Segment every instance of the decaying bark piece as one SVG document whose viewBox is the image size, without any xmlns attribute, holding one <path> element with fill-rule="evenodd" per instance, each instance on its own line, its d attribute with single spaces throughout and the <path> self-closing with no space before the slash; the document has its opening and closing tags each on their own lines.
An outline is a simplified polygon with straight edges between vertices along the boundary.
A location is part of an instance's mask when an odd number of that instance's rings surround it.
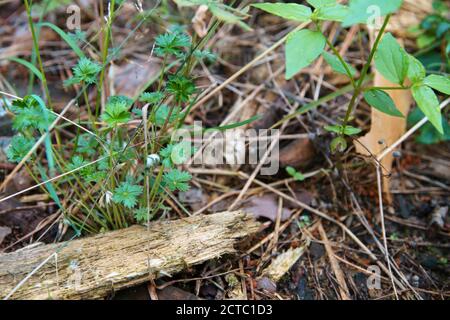
<svg viewBox="0 0 450 320">
<path fill-rule="evenodd" d="M 257 231 L 260 226 L 253 218 L 239 211 L 225 212 L 210 215 L 199 215 L 173 221 L 164 221 L 152 223 L 149 228 L 138 226 L 59 244 L 51 244 L 0 255 L 0 298 L 5 298 L 17 285 L 22 280 L 47 259 L 48 261 L 40 268 L 12 295 L 10 299 L 95 299 L 102 298 L 116 290 L 132 286 L 160 276 L 176 273 L 187 267 L 234 252 L 234 246 L 238 240 Z M 53 258 L 48 258 L 58 252 Z"/>
</svg>

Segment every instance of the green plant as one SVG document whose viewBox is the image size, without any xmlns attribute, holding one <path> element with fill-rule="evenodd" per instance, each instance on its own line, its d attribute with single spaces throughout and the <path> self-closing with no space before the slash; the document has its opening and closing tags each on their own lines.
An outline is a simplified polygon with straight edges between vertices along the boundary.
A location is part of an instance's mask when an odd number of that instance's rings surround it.
<svg viewBox="0 0 450 320">
<path fill-rule="evenodd" d="M 179 26 L 169 26 L 166 32 L 155 37 L 153 53 L 161 59 L 161 71 L 156 80 L 152 82 L 136 97 L 112 96 L 101 98 L 104 93 L 106 69 L 119 53 L 125 43 L 111 45 L 114 36 L 112 26 L 125 1 L 111 1 L 107 13 L 105 6 L 100 6 L 106 18 L 100 29 L 102 42 L 99 49 L 80 31 L 68 34 L 55 25 L 48 22 L 34 23 L 31 17 L 31 2 L 25 2 L 32 32 L 37 65 L 19 58 L 12 60 L 27 67 L 32 75 L 42 82 L 45 95 L 45 102 L 37 95 L 30 95 L 14 100 L 8 109 L 15 115 L 13 122 L 17 133 L 7 151 L 8 159 L 13 162 L 20 162 L 33 150 L 32 156 L 27 158 L 25 165 L 29 173 L 38 182 L 60 174 L 59 178 L 43 184 L 41 188 L 57 203 L 66 223 L 70 224 L 78 234 L 100 232 L 105 230 L 121 228 L 133 223 L 145 223 L 167 209 L 164 204 L 174 192 L 187 191 L 192 177 L 187 171 L 183 171 L 180 166 L 189 159 L 194 150 L 182 142 L 172 140 L 173 131 L 183 126 L 184 119 L 199 95 L 192 73 L 193 68 L 201 60 L 214 61 L 215 55 L 203 48 L 216 29 L 220 21 L 229 21 L 245 27 L 242 19 L 247 15 L 232 7 L 215 1 L 208 1 L 208 5 L 215 17 L 208 33 L 203 39 L 192 38 Z M 50 133 L 48 128 L 55 121 L 57 113 L 53 112 L 35 29 L 49 27 L 64 40 L 79 59 L 72 68 L 73 76 L 63 82 L 67 90 L 74 90 L 80 113 L 78 121 L 63 119 L 70 122 L 56 125 Z M 76 129 L 74 137 L 61 139 L 58 130 L 72 126 Z M 155 16 L 153 10 L 137 16 L 138 22 L 130 37 L 148 17 Z M 89 55 L 79 48 L 78 43 L 87 44 L 96 54 Z M 44 149 L 36 145 L 43 135 Z M 58 199 L 58 194 L 65 194 L 64 201 Z M 136 129 L 130 122 L 139 123 Z M 195 5 L 203 3 L 192 1 Z"/>
<path fill-rule="evenodd" d="M 348 6 L 339 4 L 334 0 L 306 0 L 311 7 L 294 3 L 268 3 L 252 4 L 257 8 L 286 19 L 309 24 L 312 28 L 299 30 L 297 27 L 287 38 L 285 48 L 286 62 L 286 79 L 291 79 L 304 68 L 311 64 L 322 55 L 326 61 L 335 72 L 344 74 L 349 78 L 353 91 L 345 116 L 339 125 L 327 125 L 325 130 L 338 134 L 330 144 L 332 151 L 343 151 L 348 147 L 345 137 L 359 134 L 361 129 L 350 126 L 349 123 L 352 119 L 352 114 L 357 105 L 358 97 L 362 94 L 366 102 L 371 106 L 391 116 L 403 117 L 386 91 L 391 90 L 411 90 L 414 98 L 419 108 L 426 116 L 439 133 L 443 133 L 442 119 L 438 98 L 434 90 L 447 95 L 450 94 L 450 80 L 448 75 L 427 75 L 425 68 L 422 63 L 404 50 L 390 33 L 385 33 L 386 27 L 391 16 L 402 4 L 402 0 L 350 0 Z M 361 23 L 367 23 L 371 18 L 371 12 L 370 7 L 375 5 L 380 10 L 380 14 L 385 16 L 384 20 L 367 60 L 359 71 L 345 61 L 333 44 L 322 31 L 322 26 L 324 21 L 339 23 L 346 27 Z M 376 68 L 384 77 L 398 86 L 392 87 L 372 87 L 364 85 L 373 61 Z"/>
<path fill-rule="evenodd" d="M 411 28 L 410 31 L 417 35 L 416 43 L 420 50 L 417 54 L 421 61 L 426 64 L 427 68 L 437 71 L 450 72 L 450 17 L 449 19 L 450 8 L 449 4 L 439 0 L 433 0 L 433 7 L 434 11 L 423 19 L 420 24 Z"/>
<path fill-rule="evenodd" d="M 297 181 L 301 181 L 305 180 L 305 176 L 300 172 L 299 172 L 294 168 L 290 166 L 289 166 L 284 170 Z"/>
</svg>

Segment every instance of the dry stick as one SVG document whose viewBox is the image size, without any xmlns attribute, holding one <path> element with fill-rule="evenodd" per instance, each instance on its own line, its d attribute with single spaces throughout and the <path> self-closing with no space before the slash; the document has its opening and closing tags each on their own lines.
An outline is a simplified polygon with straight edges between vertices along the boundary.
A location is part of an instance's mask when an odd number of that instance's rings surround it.
<svg viewBox="0 0 450 320">
<path fill-rule="evenodd" d="M 42 143 L 53 128 L 54 128 L 61 118 L 61 116 L 65 114 L 70 107 L 75 103 L 75 100 L 71 100 L 62 111 L 54 121 L 49 127 L 46 133 L 42 135 L 39 139 L 29 151 L 25 156 L 18 164 L 14 169 L 6 178 L 2 183 L 0 186 L 0 190 L 3 190 L 13 177 L 22 167 L 25 163 Z M 6 200 L 5 198 L 0 200 L 0 202 Z"/>
<path fill-rule="evenodd" d="M 395 284 L 393 280 L 393 276 L 391 268 L 391 262 L 387 244 L 386 234 L 385 223 L 383 206 L 382 189 L 381 175 L 380 168 L 379 164 L 377 163 L 376 167 L 377 185 L 379 201 L 379 205 L 381 221 L 382 229 L 382 234 L 386 261 L 388 265 L 389 273 L 393 288 L 396 299 L 398 300 L 398 295 L 397 290 Z"/>
<path fill-rule="evenodd" d="M 290 32 L 285 36 L 255 58 L 241 69 L 212 91 L 207 95 L 198 101 L 190 110 L 194 110 L 204 103 L 234 80 L 244 73 L 259 61 L 285 42 L 291 33 L 302 29 L 309 25 L 310 22 L 305 22 L 298 26 L 291 32 Z"/>
<path fill-rule="evenodd" d="M 350 300 L 349 290 L 345 281 L 344 275 L 334 254 L 333 250 L 331 246 L 328 238 L 320 220 L 318 226 L 318 230 L 320 234 L 324 244 L 330 263 L 339 285 L 339 290 L 342 300 Z"/>
</svg>

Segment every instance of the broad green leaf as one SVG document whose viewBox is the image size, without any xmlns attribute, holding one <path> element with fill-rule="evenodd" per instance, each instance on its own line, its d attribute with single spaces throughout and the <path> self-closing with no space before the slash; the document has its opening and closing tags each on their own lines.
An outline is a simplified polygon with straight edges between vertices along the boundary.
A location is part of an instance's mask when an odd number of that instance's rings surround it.
<svg viewBox="0 0 450 320">
<path fill-rule="evenodd" d="M 80 58 L 84 57 L 85 55 L 82 51 L 78 46 L 72 37 L 71 37 L 65 32 L 57 26 L 51 23 L 47 22 L 43 22 L 38 24 L 40 26 L 45 26 L 50 28 L 56 32 L 72 49 Z"/>
<path fill-rule="evenodd" d="M 260 4 L 253 4 L 254 7 L 258 8 L 267 12 L 284 18 L 289 20 L 293 20 L 303 22 L 309 21 L 311 16 L 312 12 L 310 8 L 306 6 L 293 3 L 262 3 Z"/>
<path fill-rule="evenodd" d="M 346 18 L 349 13 L 349 7 L 338 4 L 333 4 L 335 5 L 324 6 L 317 9 L 316 17 L 321 20 L 325 20 L 342 22 Z"/>
<path fill-rule="evenodd" d="M 374 20 L 378 16 L 385 16 L 398 10 L 402 4 L 403 0 L 350 0 L 349 5 L 349 13 L 346 18 L 343 22 L 343 26 L 348 27 L 360 23 L 366 24 L 367 23 Z"/>
<path fill-rule="evenodd" d="M 323 56 L 327 63 L 331 66 L 333 70 L 339 73 L 346 75 L 348 75 L 346 70 L 342 63 L 338 58 L 338 57 L 332 54 L 327 52 L 323 52 Z M 354 77 L 356 73 L 356 72 L 355 68 L 350 65 L 347 62 L 346 65 L 352 77 Z"/>
<path fill-rule="evenodd" d="M 8 60 L 16 62 L 20 64 L 21 64 L 27 68 L 38 78 L 42 81 L 43 80 L 43 76 L 41 72 L 31 63 L 23 59 L 15 57 L 11 57 L 13 58 L 9 58 Z"/>
<path fill-rule="evenodd" d="M 425 78 L 423 83 L 428 86 L 436 90 L 446 94 L 450 96 L 450 77 L 446 77 L 438 75 L 430 75 Z"/>
<path fill-rule="evenodd" d="M 394 102 L 390 96 L 385 92 L 381 90 L 377 89 L 372 89 L 364 92 L 364 97 L 367 103 L 376 109 L 382 112 L 392 116 L 400 117 L 404 117 L 402 113 L 397 109 Z"/>
<path fill-rule="evenodd" d="M 333 5 L 336 4 L 336 0 L 307 0 L 308 3 L 312 6 L 317 9 L 318 8 L 329 5 Z"/>
<path fill-rule="evenodd" d="M 408 71 L 409 61 L 408 55 L 391 34 L 385 34 L 378 47 L 375 56 L 375 65 L 377 69 L 385 78 L 394 83 L 403 84 Z"/>
<path fill-rule="evenodd" d="M 423 80 L 423 79 L 426 75 L 426 71 L 425 68 L 421 62 L 417 59 L 411 55 L 408 55 L 409 61 L 409 63 L 407 75 L 410 80 L 414 83 L 416 83 Z"/>
<path fill-rule="evenodd" d="M 319 31 L 301 30 L 290 35 L 287 40 L 286 45 L 286 79 L 290 79 L 302 69 L 312 63 L 323 51 L 325 47 L 326 41 L 325 37 Z"/>
<path fill-rule="evenodd" d="M 424 85 L 412 86 L 412 93 L 415 100 L 418 106 L 428 119 L 438 131 L 439 133 L 443 134 L 443 130 L 441 118 L 442 118 L 439 106 L 439 101 L 436 96 L 432 89 Z"/>
</svg>

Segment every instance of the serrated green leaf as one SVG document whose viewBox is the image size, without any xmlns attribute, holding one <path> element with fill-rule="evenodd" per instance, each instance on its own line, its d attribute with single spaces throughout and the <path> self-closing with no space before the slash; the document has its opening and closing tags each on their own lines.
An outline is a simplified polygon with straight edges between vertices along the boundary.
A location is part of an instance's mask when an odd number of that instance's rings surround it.
<svg viewBox="0 0 450 320">
<path fill-rule="evenodd" d="M 265 11 L 274 15 L 276 15 L 289 20 L 293 20 L 303 22 L 309 21 L 311 17 L 312 11 L 309 7 L 303 5 L 292 3 L 262 3 L 260 4 L 253 4 L 252 6 Z"/>
<path fill-rule="evenodd" d="M 346 18 L 349 13 L 350 12 L 348 7 L 343 5 L 337 4 L 332 4 L 334 5 L 329 5 L 318 8 L 317 11 L 316 15 L 317 19 L 321 20 L 334 21 L 342 22 Z"/>
<path fill-rule="evenodd" d="M 450 95 L 450 79 L 448 76 L 446 77 L 438 75 L 433 74 L 426 77 L 423 82 L 426 85 L 440 92 Z"/>
<path fill-rule="evenodd" d="M 325 47 L 326 41 L 325 37 L 319 31 L 301 30 L 290 35 L 287 40 L 286 45 L 286 79 L 290 79 L 302 69 L 312 63 L 323 51 Z"/>
<path fill-rule="evenodd" d="M 327 52 L 323 52 L 323 56 L 326 62 L 330 65 L 333 70 L 339 73 L 346 75 L 348 75 L 346 70 L 342 63 L 338 58 L 338 57 L 332 54 Z M 355 76 L 356 72 L 355 68 L 350 65 L 347 62 L 346 65 L 350 72 L 350 74 L 353 78 Z"/>
<path fill-rule="evenodd" d="M 412 87 L 412 93 L 415 100 L 418 106 L 428 119 L 438 131 L 439 133 L 443 134 L 443 130 L 441 118 L 442 118 L 439 106 L 439 101 L 436 96 L 432 89 L 425 85 L 418 85 Z"/>
<path fill-rule="evenodd" d="M 349 5 L 349 13 L 346 18 L 342 24 L 345 28 L 356 24 L 363 23 L 367 23 L 371 19 L 373 19 L 375 14 L 379 13 L 380 16 L 385 16 L 398 10 L 402 4 L 403 0 L 350 0 Z"/>
<path fill-rule="evenodd" d="M 426 76 L 426 72 L 425 68 L 421 62 L 417 59 L 411 55 L 408 55 L 409 61 L 409 63 L 407 75 L 411 82 L 416 83 L 422 81 L 425 76 Z"/>
<path fill-rule="evenodd" d="M 392 116 L 400 117 L 404 117 L 402 113 L 397 109 L 394 102 L 390 96 L 385 92 L 381 90 L 377 89 L 372 89 L 364 92 L 364 97 L 367 103 L 376 109 L 382 112 Z"/>
<path fill-rule="evenodd" d="M 403 84 L 406 77 L 408 71 L 409 61 L 408 55 L 391 34 L 387 32 L 384 36 L 380 43 L 375 55 L 375 65 L 377 69 L 385 78 L 394 83 Z"/>
</svg>

